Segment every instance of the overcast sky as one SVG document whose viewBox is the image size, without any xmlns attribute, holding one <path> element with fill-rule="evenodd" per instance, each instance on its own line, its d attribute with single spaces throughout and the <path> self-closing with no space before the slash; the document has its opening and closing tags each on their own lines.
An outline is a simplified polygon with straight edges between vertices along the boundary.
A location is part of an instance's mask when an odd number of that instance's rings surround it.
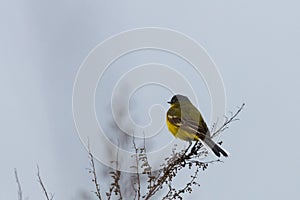
<svg viewBox="0 0 300 200">
<path fill-rule="evenodd" d="M 299 2 L 290 0 L 284 1 L 242 1 L 232 0 L 224 2 L 212 1 L 194 1 L 190 2 L 174 1 L 87 1 L 71 0 L 49 1 L 33 0 L 23 1 L 13 0 L 0 3 L 0 89 L 1 93 L 0 106 L 1 113 L 0 118 L 1 125 L 0 156 L 1 160 L 0 175 L 0 199 L 17 199 L 17 189 L 12 170 L 17 167 L 23 188 L 24 196 L 33 199 L 42 199 L 42 194 L 36 179 L 36 165 L 39 164 L 41 172 L 50 191 L 55 192 L 55 199 L 78 199 L 80 189 L 89 191 L 93 189 L 86 169 L 89 165 L 87 154 L 76 132 L 72 112 L 72 90 L 77 71 L 84 59 L 95 46 L 110 36 L 129 29 L 150 26 L 171 28 L 189 36 L 201 44 L 207 51 L 218 67 L 223 79 L 227 97 L 227 111 L 233 111 L 245 101 L 246 106 L 240 116 L 241 120 L 232 125 L 222 136 L 223 146 L 231 154 L 223 163 L 211 165 L 208 170 L 199 176 L 200 187 L 188 199 L 252 199 L 299 199 L 300 175 L 299 171 L 300 165 L 298 146 L 300 138 L 297 127 L 299 115 L 300 59 L 300 23 Z M 148 51 L 143 53 L 138 52 L 114 64 L 111 79 L 122 75 L 117 68 L 126 64 L 127 70 L 136 65 L 155 61 L 167 64 L 186 75 L 198 92 L 197 96 L 201 99 L 199 106 L 205 117 L 209 121 L 211 105 L 209 95 L 201 78 L 194 78 L 192 71 L 187 64 L 163 52 Z M 142 124 L 147 124 L 149 119 L 139 113 L 145 113 L 151 104 L 160 104 L 167 110 L 167 102 L 172 94 L 162 88 L 151 86 L 134 94 L 136 105 L 133 109 L 133 118 Z M 96 105 L 100 119 L 102 106 Z M 100 89 L 95 98 L 102 99 L 102 94 Z M 169 134 L 165 126 L 161 134 Z M 153 95 L 150 102 L 147 96 L 150 92 Z M 107 86 L 103 91 L 109 91 L 111 86 Z M 107 85 L 112 84 L 107 77 Z M 163 138 L 171 138 L 170 134 Z"/>
</svg>

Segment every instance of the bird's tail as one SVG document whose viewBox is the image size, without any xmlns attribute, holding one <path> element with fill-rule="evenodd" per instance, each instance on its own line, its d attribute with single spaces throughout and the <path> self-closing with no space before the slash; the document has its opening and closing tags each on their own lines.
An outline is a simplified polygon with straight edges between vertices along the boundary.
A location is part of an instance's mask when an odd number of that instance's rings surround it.
<svg viewBox="0 0 300 200">
<path fill-rule="evenodd" d="M 209 146 L 216 156 L 219 157 L 221 156 L 221 154 L 226 157 L 228 157 L 228 154 L 217 144 L 210 138 L 208 137 L 206 137 L 204 141 L 207 146 Z"/>
</svg>

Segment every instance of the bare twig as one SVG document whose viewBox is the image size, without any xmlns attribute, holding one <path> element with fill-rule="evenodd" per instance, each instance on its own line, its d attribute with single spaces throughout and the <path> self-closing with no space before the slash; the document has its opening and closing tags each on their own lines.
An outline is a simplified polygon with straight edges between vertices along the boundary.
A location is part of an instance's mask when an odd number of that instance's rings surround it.
<svg viewBox="0 0 300 200">
<path fill-rule="evenodd" d="M 195 181 L 197 177 L 200 170 L 200 169 L 201 168 L 197 167 L 194 173 L 195 174 L 191 176 L 191 180 L 186 184 L 184 188 L 177 190 L 176 189 L 172 187 L 171 183 L 169 183 L 169 190 L 167 194 L 163 197 L 163 200 L 168 199 L 178 199 L 176 198 L 182 199 L 181 194 L 185 193 L 186 192 L 191 193 L 192 191 L 192 186 L 195 185 L 199 187 L 200 187 L 200 184 Z"/>
<path fill-rule="evenodd" d="M 46 189 L 45 185 L 44 185 L 42 180 L 40 174 L 39 166 L 37 164 L 37 168 L 38 174 L 37 172 L 38 180 L 38 181 L 41 186 L 47 200 L 52 200 L 54 197 L 54 195 L 50 193 L 48 194 L 47 190 Z"/>
<path fill-rule="evenodd" d="M 20 182 L 18 177 L 17 170 L 15 167 L 14 172 L 16 181 L 18 188 L 18 200 L 23 200 L 22 194 L 22 190 Z"/>
<path fill-rule="evenodd" d="M 93 154 L 91 152 L 89 147 L 89 153 L 90 161 L 91 169 L 89 170 L 89 174 L 90 172 L 93 176 L 92 181 L 95 185 L 96 191 L 94 191 L 94 193 L 97 197 L 100 200 L 102 200 L 100 192 L 100 186 L 98 182 L 95 166 Z"/>
<path fill-rule="evenodd" d="M 145 133 L 144 135 L 144 139 L 143 148 L 141 148 L 141 152 L 139 158 L 142 162 L 141 168 L 143 168 L 143 170 L 142 174 L 147 174 L 148 179 L 147 182 L 149 183 L 147 187 L 147 188 L 151 188 L 154 180 L 155 178 L 156 177 L 152 175 L 152 168 L 149 163 L 147 155 L 147 151 L 145 137 Z"/>
<path fill-rule="evenodd" d="M 106 193 L 108 200 L 110 200 L 112 196 L 112 192 L 114 192 L 115 195 L 119 195 L 119 199 L 121 200 L 123 199 L 122 194 L 121 188 L 119 182 L 121 178 L 121 171 L 119 169 L 119 147 L 117 152 L 117 157 L 116 161 L 110 161 L 116 163 L 116 167 L 115 171 L 110 171 L 109 173 L 114 181 L 114 182 L 111 183 L 110 187 L 109 192 Z M 119 146 L 119 142 L 118 145 Z"/>
<path fill-rule="evenodd" d="M 186 192 L 184 191 L 188 191 L 190 194 L 192 190 L 191 186 L 194 185 L 200 186 L 200 184 L 195 181 L 199 172 L 199 168 L 197 168 L 193 176 L 191 176 L 191 178 L 190 182 L 188 182 L 184 188 L 180 190 L 178 190 L 177 194 L 176 194 L 172 197 L 177 198 L 175 197 L 181 195 L 179 194 Z"/>
<path fill-rule="evenodd" d="M 141 185 L 140 181 L 139 168 L 139 158 L 138 154 L 139 148 L 138 149 L 135 142 L 135 138 L 133 135 L 133 144 L 135 151 L 136 167 L 135 165 L 136 171 L 137 185 L 137 189 L 133 188 L 136 190 L 138 200 L 140 200 L 141 196 Z"/>
<path fill-rule="evenodd" d="M 237 117 L 238 115 L 243 109 L 245 105 L 245 103 L 244 103 L 240 106 L 242 107 L 239 107 L 235 114 L 231 113 L 231 117 L 229 119 L 226 115 L 225 117 L 225 121 L 221 127 L 216 131 L 213 133 L 211 137 L 213 138 L 214 137 L 218 135 L 222 132 L 227 129 L 229 124 L 232 122 L 239 120 Z"/>
</svg>

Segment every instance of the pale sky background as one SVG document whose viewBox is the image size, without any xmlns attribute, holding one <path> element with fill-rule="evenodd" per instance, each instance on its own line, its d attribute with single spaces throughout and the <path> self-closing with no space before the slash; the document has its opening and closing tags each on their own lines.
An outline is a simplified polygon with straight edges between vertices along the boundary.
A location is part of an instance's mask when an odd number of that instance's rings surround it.
<svg viewBox="0 0 300 200">
<path fill-rule="evenodd" d="M 99 43 L 110 36 L 129 29 L 148 26 L 165 27 L 185 33 L 203 45 L 217 65 L 223 77 L 227 96 L 227 111 L 233 111 L 245 101 L 246 107 L 240 116 L 240 121 L 231 125 L 230 129 L 223 134 L 224 147 L 230 152 L 230 157 L 221 164 L 210 165 L 209 169 L 199 176 L 200 187 L 187 199 L 204 199 L 208 200 L 225 199 L 299 199 L 300 175 L 300 163 L 298 145 L 300 138 L 297 127 L 299 116 L 300 59 L 300 23 L 299 2 L 290 0 L 284 1 L 244 1 L 230 0 L 225 2 L 215 1 L 136 1 L 86 1 L 72 0 L 48 1 L 34 0 L 22 1 L 13 0 L 0 2 L 0 89 L 1 93 L 0 108 L 1 135 L 0 146 L 0 199 L 17 199 L 17 188 L 12 170 L 17 167 L 23 188 L 24 196 L 30 199 L 43 199 L 42 193 L 36 179 L 36 165 L 39 164 L 47 189 L 55 193 L 55 199 L 79 199 L 80 189 L 91 191 L 93 187 L 86 169 L 89 165 L 87 154 L 76 132 L 72 116 L 72 90 L 77 71 L 84 58 Z M 119 63 L 129 65 L 153 60 L 176 65 L 177 70 L 182 69 L 187 76 L 192 73 L 185 64 L 168 55 L 151 52 L 133 54 Z M 167 109 L 167 102 L 171 94 L 153 86 L 145 91 L 153 93 L 153 103 L 160 103 Z M 203 113 L 209 119 L 210 111 L 209 98 L 206 91 L 198 94 L 203 102 L 200 106 Z M 145 92 L 135 93 L 137 106 L 133 111 L 139 114 L 140 103 L 144 101 Z M 200 77 L 191 81 L 200 92 L 205 90 Z M 137 118 L 144 124 L 143 118 Z"/>
</svg>

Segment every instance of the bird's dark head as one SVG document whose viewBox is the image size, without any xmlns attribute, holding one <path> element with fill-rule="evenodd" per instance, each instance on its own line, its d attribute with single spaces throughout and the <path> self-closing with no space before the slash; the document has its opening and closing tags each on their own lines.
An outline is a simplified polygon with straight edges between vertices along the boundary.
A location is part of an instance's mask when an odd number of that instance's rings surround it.
<svg viewBox="0 0 300 200">
<path fill-rule="evenodd" d="M 178 95 L 174 95 L 171 100 L 172 101 L 167 102 L 172 105 L 186 103 L 186 102 L 190 102 L 190 99 L 189 101 L 188 97 L 182 95 L 176 94 Z"/>
</svg>

